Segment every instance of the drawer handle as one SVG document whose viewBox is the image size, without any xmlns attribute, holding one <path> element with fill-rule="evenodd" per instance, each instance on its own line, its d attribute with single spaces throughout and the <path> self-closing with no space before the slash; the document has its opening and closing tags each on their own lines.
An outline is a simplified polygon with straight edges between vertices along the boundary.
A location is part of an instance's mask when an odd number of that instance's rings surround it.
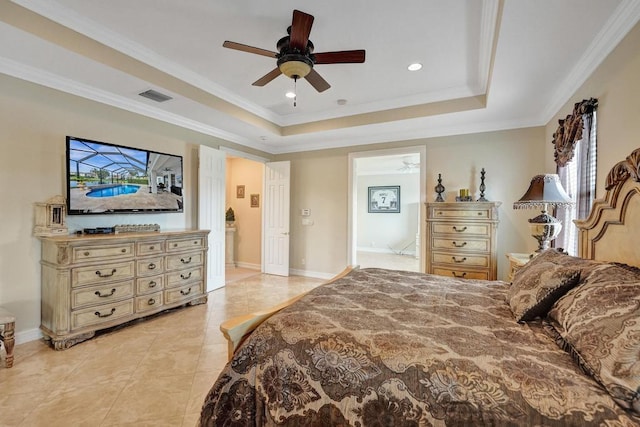
<svg viewBox="0 0 640 427">
<path fill-rule="evenodd" d="M 466 274 L 466 272 L 464 272 L 460 274 L 458 274 L 454 271 L 452 271 L 452 273 L 453 277 L 458 278 L 465 278 Z"/>
<path fill-rule="evenodd" d="M 90 254 L 90 252 L 86 251 L 85 253 L 84 251 L 84 256 L 89 256 Z"/>
<path fill-rule="evenodd" d="M 482 212 L 478 212 L 477 215 L 481 216 L 484 214 Z"/>
<path fill-rule="evenodd" d="M 180 293 L 184 296 L 189 295 L 192 289 L 191 286 L 187 291 L 181 290 L 180 289 Z"/>
<path fill-rule="evenodd" d="M 460 259 L 458 259 L 454 256 L 452 256 L 452 260 L 456 263 L 462 263 L 466 261 L 467 259 L 468 258 L 464 257 Z"/>
<path fill-rule="evenodd" d="M 95 294 L 96 295 L 101 298 L 106 298 L 114 295 L 116 291 L 116 289 L 114 288 L 112 288 L 110 293 L 108 294 L 104 294 L 103 296 L 100 291 L 96 291 Z"/>
<path fill-rule="evenodd" d="M 178 245 L 179 244 L 175 243 L 174 242 L 173 247 L 178 247 Z"/>
<path fill-rule="evenodd" d="M 452 227 L 454 231 L 459 232 L 463 232 L 467 230 L 467 228 L 465 225 L 463 228 L 459 229 L 455 226 Z"/>
<path fill-rule="evenodd" d="M 148 269 L 150 270 L 154 270 L 156 267 L 157 266 L 153 263 L 151 263 L 148 265 Z"/>
<path fill-rule="evenodd" d="M 95 274 L 102 278 L 105 278 L 113 276 L 117 270 L 115 268 L 113 269 L 112 269 L 111 273 L 104 274 L 99 270 L 95 272 Z"/>
<path fill-rule="evenodd" d="M 199 241 L 194 241 L 193 243 L 196 245 L 200 244 L 199 243 Z"/>
<path fill-rule="evenodd" d="M 454 241 L 452 242 L 453 246 L 454 246 L 458 248 L 461 248 L 467 245 L 467 242 L 466 241 L 461 243 L 462 244 L 458 244 L 458 243 Z"/>
<path fill-rule="evenodd" d="M 183 258 L 180 259 L 183 264 L 189 264 L 191 262 L 192 258 L 191 256 L 186 260 Z"/>
<path fill-rule="evenodd" d="M 156 303 L 155 299 L 152 298 L 148 300 L 148 305 L 150 305 L 150 306 L 155 304 Z"/>
<path fill-rule="evenodd" d="M 186 277 L 184 274 L 180 274 L 180 277 L 184 280 L 189 279 L 191 277 L 192 273 L 193 272 L 189 272 L 189 273 Z"/>
<path fill-rule="evenodd" d="M 149 282 L 148 286 L 149 288 L 153 288 L 157 286 L 157 283 L 154 281 L 150 281 L 152 282 Z"/>
<path fill-rule="evenodd" d="M 124 247 L 122 250 L 121 248 L 121 253 L 126 253 L 127 251 L 126 247 L 125 249 Z"/>
<path fill-rule="evenodd" d="M 153 250 L 156 248 L 154 246 L 150 246 L 149 249 L 149 250 Z"/>
<path fill-rule="evenodd" d="M 110 317 L 111 316 L 115 313 L 116 309 L 117 308 L 112 308 L 110 312 L 111 313 L 103 314 L 102 314 L 98 311 L 97 310 L 94 314 L 99 317 L 102 318 Z"/>
</svg>

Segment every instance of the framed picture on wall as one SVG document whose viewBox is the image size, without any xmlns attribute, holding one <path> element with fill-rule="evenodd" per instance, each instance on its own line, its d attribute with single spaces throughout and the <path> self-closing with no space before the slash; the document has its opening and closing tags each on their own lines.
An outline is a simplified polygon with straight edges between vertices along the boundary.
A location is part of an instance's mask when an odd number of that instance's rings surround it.
<svg viewBox="0 0 640 427">
<path fill-rule="evenodd" d="M 239 198 L 245 198 L 245 185 L 237 185 L 236 190 L 236 197 Z"/>
<path fill-rule="evenodd" d="M 251 194 L 250 197 L 250 207 L 255 208 L 259 207 L 259 194 Z"/>
<path fill-rule="evenodd" d="M 368 213 L 400 213 L 400 186 L 373 186 L 368 188 Z"/>
</svg>

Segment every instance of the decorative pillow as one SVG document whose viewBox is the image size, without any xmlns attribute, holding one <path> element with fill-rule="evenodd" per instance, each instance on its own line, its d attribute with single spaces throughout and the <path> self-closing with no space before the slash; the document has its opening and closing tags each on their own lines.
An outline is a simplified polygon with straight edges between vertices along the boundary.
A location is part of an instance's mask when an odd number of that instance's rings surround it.
<svg viewBox="0 0 640 427">
<path fill-rule="evenodd" d="M 549 313 L 547 324 L 547 329 L 553 332 L 558 343 L 569 352 L 585 371 L 594 377 L 621 406 L 640 415 L 640 281 L 633 283 L 624 283 L 615 280 L 607 282 L 597 282 L 587 283 L 575 288 L 559 299 Z"/>
<path fill-rule="evenodd" d="M 539 254 L 536 258 L 542 257 L 546 260 L 555 264 L 567 267 L 580 269 L 580 284 L 594 282 L 611 281 L 615 279 L 623 282 L 636 281 L 640 281 L 640 268 L 635 267 L 624 264 L 611 262 L 590 260 L 572 256 L 550 249 Z"/>
<path fill-rule="evenodd" d="M 507 296 L 508 302 L 515 317 L 518 322 L 530 321 L 536 318 L 545 316 L 554 303 L 563 295 L 578 283 L 580 276 L 580 270 L 555 264 L 547 259 L 553 256 L 548 250 L 535 257 L 516 272 Z"/>
</svg>

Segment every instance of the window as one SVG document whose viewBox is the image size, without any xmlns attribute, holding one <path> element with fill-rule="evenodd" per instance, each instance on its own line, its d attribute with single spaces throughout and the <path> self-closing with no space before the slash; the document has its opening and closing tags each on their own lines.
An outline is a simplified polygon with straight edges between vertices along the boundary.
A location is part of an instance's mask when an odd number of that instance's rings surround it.
<svg viewBox="0 0 640 427">
<path fill-rule="evenodd" d="M 596 114 L 597 100 L 591 98 L 575 105 L 574 115 L 560 121 L 560 127 L 554 135 L 554 143 L 556 147 L 556 154 L 557 172 L 564 188 L 575 203 L 573 207 L 562 208 L 558 207 L 555 215 L 563 224 L 563 229 L 553 244 L 557 248 L 562 248 L 572 255 L 578 255 L 578 230 L 572 220 L 586 218 L 590 212 L 595 196 L 597 147 L 596 140 L 597 121 Z M 560 138 L 568 134 L 570 139 L 564 138 L 563 142 Z"/>
</svg>

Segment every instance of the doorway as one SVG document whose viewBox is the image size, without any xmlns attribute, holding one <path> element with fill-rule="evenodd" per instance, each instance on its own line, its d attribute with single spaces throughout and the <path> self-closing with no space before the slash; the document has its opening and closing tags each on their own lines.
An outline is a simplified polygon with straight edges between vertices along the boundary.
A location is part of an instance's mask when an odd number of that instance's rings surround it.
<svg viewBox="0 0 640 427">
<path fill-rule="evenodd" d="M 377 267 L 413 271 L 424 271 L 424 204 L 426 200 L 426 187 L 425 183 L 426 169 L 425 163 L 426 147 L 404 147 L 406 148 L 379 150 L 349 154 L 349 239 L 348 239 L 350 263 L 362 267 Z M 379 209 L 375 194 L 397 198 L 397 208 L 387 204 Z"/>
<path fill-rule="evenodd" d="M 264 162 L 254 159 L 245 157 L 243 153 L 226 151 L 225 210 L 232 209 L 234 218 L 233 224 L 227 221 L 225 231 L 225 284 L 247 278 L 260 273 L 262 264 L 262 210 L 263 206 L 262 199 L 264 180 Z M 258 203 L 254 203 L 257 195 Z"/>
</svg>

